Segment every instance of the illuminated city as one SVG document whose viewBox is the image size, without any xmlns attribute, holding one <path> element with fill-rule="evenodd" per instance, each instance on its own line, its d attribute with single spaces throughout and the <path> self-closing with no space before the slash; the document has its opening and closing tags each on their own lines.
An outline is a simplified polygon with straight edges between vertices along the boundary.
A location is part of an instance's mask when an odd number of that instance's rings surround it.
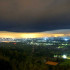
<svg viewBox="0 0 70 70">
<path fill-rule="evenodd" d="M 70 0 L 0 0 L 0 70 L 70 70 Z"/>
<path fill-rule="evenodd" d="M 48 34 L 42 34 L 42 36 L 38 38 L 38 34 L 39 36 L 41 35 L 36 33 L 34 34 L 30 34 L 32 33 L 26 34 L 22 34 L 20 33 L 19 35 L 17 34 L 19 36 L 22 36 L 20 38 L 15 36 L 15 33 L 14 36 L 11 34 L 10 34 L 9 38 L 5 38 L 7 37 L 3 35 L 1 35 L 5 37 L 0 38 L 0 53 L 2 53 L 4 54 L 0 54 L 0 59 L 6 60 L 6 58 L 8 62 L 11 58 L 12 57 L 16 59 L 16 61 L 18 57 L 18 61 L 22 61 L 22 59 L 26 58 L 30 58 L 26 60 L 29 62 L 33 62 L 36 61 L 36 64 L 39 60 L 40 61 L 42 65 L 43 63 L 45 67 L 46 64 L 54 66 L 58 66 L 59 62 L 61 64 L 59 65 L 60 67 L 62 63 L 63 64 L 65 61 L 67 61 L 65 62 L 70 61 L 70 38 L 69 34 L 63 35 L 65 34 L 50 34 L 52 35 Z M 22 52 L 23 54 L 22 56 L 24 57 L 19 58 L 19 57 L 21 54 Z M 34 59 L 34 61 L 30 61 L 33 59 Z M 13 68 L 14 70 L 14 66 L 12 66 Z M 9 34 L 10 33 L 6 34 L 9 35 Z M 17 63 L 16 63 L 16 64 L 20 65 Z M 48 36 L 49 35 L 51 36 Z M 43 37 L 44 36 L 46 37 Z M 24 54 L 25 53 L 27 54 Z"/>
</svg>

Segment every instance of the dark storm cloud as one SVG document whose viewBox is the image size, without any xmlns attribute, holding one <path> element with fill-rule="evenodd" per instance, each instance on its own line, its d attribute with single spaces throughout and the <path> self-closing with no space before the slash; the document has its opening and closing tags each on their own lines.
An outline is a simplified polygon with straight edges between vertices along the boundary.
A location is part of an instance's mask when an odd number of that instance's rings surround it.
<svg viewBox="0 0 70 70">
<path fill-rule="evenodd" d="M 19 23 L 17 22 L 0 22 L 1 23 L 3 24 L 0 24 L 0 31 L 7 31 L 20 32 L 38 32 L 51 30 L 60 29 L 70 29 L 70 21 L 68 20 L 56 19 L 58 18 L 54 19 L 56 18 L 48 20 L 42 20 L 34 21 L 30 23 L 26 23 L 21 21 L 21 25 L 19 21 Z M 51 21 L 50 22 L 50 20 L 51 20 Z"/>
<path fill-rule="evenodd" d="M 35 19 L 44 18 L 57 17 L 59 15 L 61 15 L 66 14 L 70 12 L 69 7 L 70 9 L 70 4 L 69 3 L 70 1 L 68 0 L 0 0 L 0 17 L 1 19 L 12 20 L 25 20 L 30 19 L 28 20 Z"/>
<path fill-rule="evenodd" d="M 36 32 L 49 30 L 60 29 L 69 29 L 70 27 L 70 0 L 0 0 L 0 31 L 7 31 L 22 32 Z"/>
</svg>

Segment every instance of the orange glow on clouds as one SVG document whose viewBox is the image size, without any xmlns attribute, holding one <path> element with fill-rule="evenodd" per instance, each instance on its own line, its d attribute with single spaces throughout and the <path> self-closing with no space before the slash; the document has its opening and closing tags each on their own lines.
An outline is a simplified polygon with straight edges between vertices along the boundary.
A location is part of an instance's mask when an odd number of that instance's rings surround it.
<svg viewBox="0 0 70 70">
<path fill-rule="evenodd" d="M 11 32 L 1 31 L 0 34 L 0 38 L 36 38 L 49 37 L 58 37 L 62 36 L 60 37 L 66 36 L 70 36 L 70 34 L 59 34 L 47 33 L 37 32 L 39 33 L 22 33 L 18 32 L 20 33 L 15 32 Z"/>
</svg>

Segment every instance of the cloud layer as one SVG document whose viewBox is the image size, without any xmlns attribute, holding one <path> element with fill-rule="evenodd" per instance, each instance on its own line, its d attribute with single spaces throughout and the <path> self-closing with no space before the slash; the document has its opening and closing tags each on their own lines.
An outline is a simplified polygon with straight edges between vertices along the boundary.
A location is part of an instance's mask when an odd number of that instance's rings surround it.
<svg viewBox="0 0 70 70">
<path fill-rule="evenodd" d="M 66 29 L 70 28 L 70 0 L 0 0 L 0 31 L 5 31 L 20 32 L 39 32 L 47 30 L 62 29 Z"/>
<path fill-rule="evenodd" d="M 46 33 L 57 34 L 70 34 L 70 29 L 58 29 L 60 30 L 55 30 L 49 31 L 45 31 L 42 33 Z"/>
<path fill-rule="evenodd" d="M 21 20 L 27 20 L 25 21 L 29 20 L 29 21 L 34 19 L 38 19 L 36 20 L 44 18 L 49 18 L 56 17 L 60 15 L 61 17 L 61 15 L 64 16 L 65 16 L 68 18 L 68 17 L 70 17 L 65 15 L 69 15 L 70 13 L 70 0 L 0 0 L 0 19 L 7 20 L 18 20 L 16 21 Z"/>
</svg>

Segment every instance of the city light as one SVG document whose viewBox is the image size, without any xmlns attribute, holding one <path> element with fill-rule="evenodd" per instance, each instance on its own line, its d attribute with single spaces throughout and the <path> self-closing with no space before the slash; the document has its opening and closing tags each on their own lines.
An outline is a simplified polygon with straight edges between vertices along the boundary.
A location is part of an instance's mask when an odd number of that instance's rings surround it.
<svg viewBox="0 0 70 70">
<path fill-rule="evenodd" d="M 68 41 L 68 39 L 66 38 L 63 40 Z"/>
<path fill-rule="evenodd" d="M 61 56 L 65 59 L 68 57 L 65 55 Z"/>
<path fill-rule="evenodd" d="M 43 39 L 46 40 L 46 38 Z"/>
</svg>

